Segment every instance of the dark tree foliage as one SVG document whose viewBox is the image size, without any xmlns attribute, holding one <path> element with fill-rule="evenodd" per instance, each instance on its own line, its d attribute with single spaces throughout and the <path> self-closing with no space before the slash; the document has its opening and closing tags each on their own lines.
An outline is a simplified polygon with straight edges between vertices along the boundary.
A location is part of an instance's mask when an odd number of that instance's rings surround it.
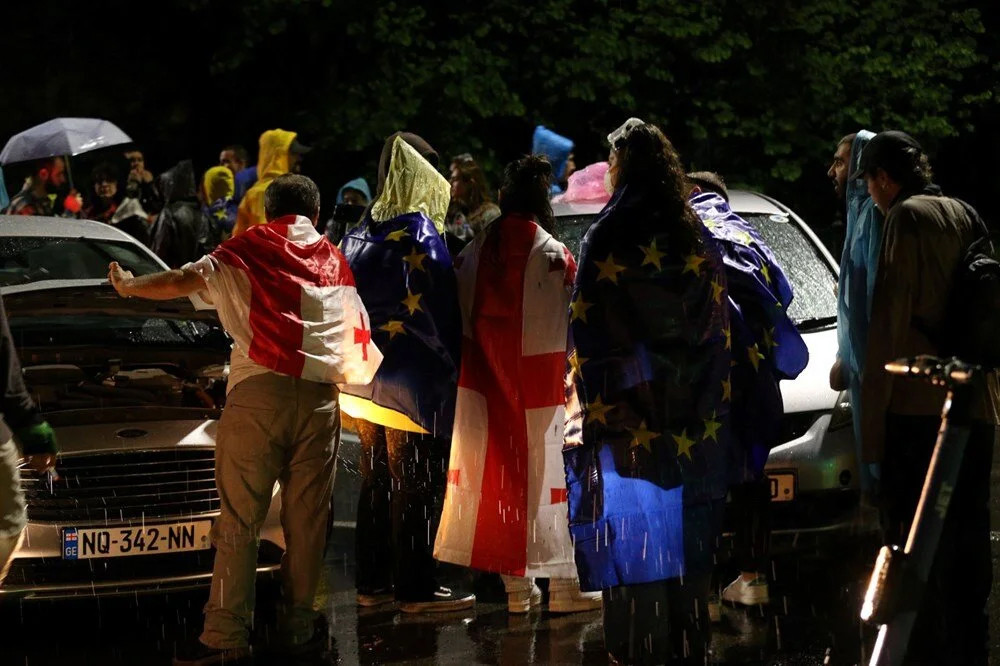
<svg viewBox="0 0 1000 666">
<path fill-rule="evenodd" d="M 940 179 L 971 199 L 998 183 L 989 153 L 1000 143 L 991 121 L 997 111 L 997 8 L 975 0 L 611 0 L 499 0 L 423 2 L 396 0 L 195 0 L 149 3 L 59 3 L 4 9 L 9 22 L 1 45 L 4 67 L 4 103 L 0 108 L 0 138 L 58 115 L 94 115 L 114 120 L 149 150 L 151 167 L 161 170 L 182 157 L 194 157 L 201 168 L 213 164 L 221 145 L 239 140 L 253 150 L 261 130 L 277 126 L 301 132 L 303 140 L 318 146 L 306 166 L 330 198 L 339 183 L 357 175 L 372 176 L 383 137 L 400 128 L 422 133 L 444 156 L 469 151 L 481 158 L 493 174 L 504 162 L 529 150 L 532 127 L 540 122 L 576 140 L 579 165 L 605 157 L 605 134 L 632 114 L 660 123 L 692 168 L 718 170 L 731 182 L 769 191 L 806 213 L 818 227 L 837 216 L 824 172 L 837 137 L 860 128 L 903 128 L 920 138 L 935 156 Z"/>
</svg>

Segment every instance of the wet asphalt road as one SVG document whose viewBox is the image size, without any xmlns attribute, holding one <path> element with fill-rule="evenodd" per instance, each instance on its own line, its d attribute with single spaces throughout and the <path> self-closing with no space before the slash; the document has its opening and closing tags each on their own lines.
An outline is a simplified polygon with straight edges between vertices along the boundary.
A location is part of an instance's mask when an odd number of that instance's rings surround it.
<svg viewBox="0 0 1000 666">
<path fill-rule="evenodd" d="M 366 664 L 401 663 L 424 664 L 605 664 L 600 612 L 556 616 L 543 611 L 524 616 L 511 616 L 506 613 L 502 588 L 497 579 L 478 577 L 458 568 L 447 571 L 453 586 L 475 589 L 480 600 L 473 611 L 439 616 L 407 615 L 392 611 L 360 612 L 354 604 L 352 529 L 336 529 L 329 547 L 319 602 L 330 622 L 331 646 L 318 660 L 294 662 L 259 655 L 257 664 Z M 801 540 L 796 551 L 775 556 L 770 606 L 763 609 L 724 608 L 723 621 L 715 626 L 713 641 L 714 664 L 808 665 L 865 663 L 874 633 L 856 620 L 860 597 L 877 544 L 871 538 L 857 537 L 817 543 Z M 122 664 L 148 666 L 170 664 L 176 642 L 199 632 L 205 591 L 165 595 L 65 602 L 8 602 L 0 607 L 0 666 L 15 665 L 71 664 L 75 666 Z M 258 603 L 257 636 L 262 643 L 273 631 L 273 591 L 265 584 Z M 995 588 L 991 606 L 992 657 L 1000 659 L 1000 596 Z M 353 479 L 342 471 L 338 479 L 338 518 L 346 518 Z M 994 526 L 1000 526 L 1000 462 L 993 464 L 994 496 L 992 502 Z"/>
</svg>

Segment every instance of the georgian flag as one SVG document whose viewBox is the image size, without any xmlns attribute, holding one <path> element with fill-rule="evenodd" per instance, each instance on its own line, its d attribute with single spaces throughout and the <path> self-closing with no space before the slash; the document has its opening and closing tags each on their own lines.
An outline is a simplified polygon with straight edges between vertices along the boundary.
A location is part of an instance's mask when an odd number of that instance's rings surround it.
<svg viewBox="0 0 1000 666">
<path fill-rule="evenodd" d="M 221 321 L 239 349 L 256 363 L 275 372 L 318 382 L 364 384 L 371 381 L 382 360 L 382 354 L 372 342 L 369 317 L 355 287 L 354 277 L 343 255 L 326 237 L 318 233 L 309 219 L 301 216 L 288 216 L 251 229 L 229 240 L 191 266 L 205 278 L 210 298 L 217 307 Z"/>
<path fill-rule="evenodd" d="M 509 215 L 497 222 L 503 227 L 480 234 L 461 254 L 456 262 L 463 325 L 462 358 L 445 503 L 435 545 L 436 559 L 490 571 L 511 575 L 573 578 L 576 573 L 568 523 L 566 480 L 562 456 L 565 409 L 565 378 L 569 296 L 577 265 L 568 250 L 529 218 Z"/>
</svg>

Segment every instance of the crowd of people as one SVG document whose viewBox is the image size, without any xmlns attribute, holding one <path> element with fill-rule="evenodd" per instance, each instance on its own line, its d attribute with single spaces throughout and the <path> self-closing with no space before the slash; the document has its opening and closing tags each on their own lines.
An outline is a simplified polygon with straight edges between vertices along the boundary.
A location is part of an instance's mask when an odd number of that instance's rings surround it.
<svg viewBox="0 0 1000 666">
<path fill-rule="evenodd" d="M 178 652 L 176 664 L 230 663 L 249 655 L 257 540 L 275 482 L 280 480 L 287 551 L 283 564 L 285 649 L 301 654 L 317 648 L 326 630 L 314 607 L 342 418 L 349 417 L 361 440 L 362 485 L 357 510 L 357 604 L 369 608 L 397 602 L 402 613 L 442 612 L 470 608 L 474 595 L 442 586 L 437 564 L 444 561 L 503 576 L 510 613 L 528 613 L 544 600 L 536 578 L 547 578 L 551 613 L 603 609 L 605 644 L 615 663 L 705 663 L 718 600 L 713 582 L 727 496 L 735 509 L 738 577 L 720 593 L 723 600 L 750 605 L 768 603 L 769 486 L 763 464 L 781 436 L 781 380 L 795 378 L 808 364 L 809 352 L 787 310 L 795 295 L 780 263 L 759 233 L 730 209 L 725 180 L 711 172 L 685 173 L 680 156 L 660 128 L 632 117 L 608 136 L 609 160 L 602 172 L 607 203 L 586 233 L 577 257 L 557 238 L 550 197 L 574 186 L 573 142 L 539 126 L 531 154 L 506 166 L 496 198 L 472 155 L 458 155 L 446 166 L 427 140 L 399 131 L 382 146 L 375 191 L 360 177 L 339 188 L 334 219 L 321 224 L 319 189 L 298 171 L 306 148 L 291 131 L 265 131 L 255 168 L 239 146 L 226 147 L 198 186 L 189 160 L 154 180 L 136 149 L 123 188 L 112 166 L 96 167 L 82 215 L 122 226 L 152 247 L 173 270 L 137 277 L 112 264 L 108 278 L 121 296 L 164 299 L 203 293 L 234 340 L 227 399 L 217 438 L 216 467 L 222 514 L 212 527 L 215 567 L 202 637 Z M 838 357 L 830 373 L 831 388 L 850 391 L 866 501 L 879 506 L 886 541 L 898 544 L 912 519 L 938 429 L 944 394 L 939 387 L 894 381 L 881 368 L 889 358 L 948 353 L 950 291 L 967 248 L 987 230 L 973 209 L 934 187 L 927 155 L 909 134 L 859 132 L 839 142 L 828 174 L 845 209 L 847 234 L 838 287 Z M 910 652 L 934 664 L 987 664 L 987 601 L 991 579 L 988 505 L 990 464 L 1000 422 L 1000 386 L 992 373 L 978 396 L 976 422 Z M 8 208 L 14 213 L 55 214 L 48 191 L 66 166 L 57 158 L 41 164 Z M 48 466 L 56 443 L 39 419 L 5 411 L 5 418 L 36 430 L 23 452 Z"/>
</svg>

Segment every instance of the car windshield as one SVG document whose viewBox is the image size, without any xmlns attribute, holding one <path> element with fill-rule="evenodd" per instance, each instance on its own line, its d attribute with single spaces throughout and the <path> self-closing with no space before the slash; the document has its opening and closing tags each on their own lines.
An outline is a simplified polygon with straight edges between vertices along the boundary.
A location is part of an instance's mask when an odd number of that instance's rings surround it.
<svg viewBox="0 0 1000 666">
<path fill-rule="evenodd" d="M 791 284 L 794 296 L 789 309 L 789 316 L 804 330 L 835 324 L 837 314 L 836 275 L 811 239 L 794 223 L 784 216 L 772 216 L 765 214 L 740 214 L 749 224 L 755 228 L 774 253 Z M 567 215 L 556 218 L 556 236 L 578 257 L 582 238 L 596 215 Z"/>
<path fill-rule="evenodd" d="M 47 280 L 76 279 L 99 279 L 107 277 L 109 263 L 114 260 L 138 276 L 163 270 L 161 266 L 138 246 L 123 241 L 99 240 L 83 238 L 34 237 L 0 237 L 0 286 L 18 285 Z"/>
<path fill-rule="evenodd" d="M 815 244 L 798 226 L 783 215 L 751 214 L 738 214 L 755 228 L 774 253 L 793 289 L 793 300 L 789 308 L 789 315 L 802 329 L 834 324 L 837 316 L 836 275 Z"/>
</svg>

